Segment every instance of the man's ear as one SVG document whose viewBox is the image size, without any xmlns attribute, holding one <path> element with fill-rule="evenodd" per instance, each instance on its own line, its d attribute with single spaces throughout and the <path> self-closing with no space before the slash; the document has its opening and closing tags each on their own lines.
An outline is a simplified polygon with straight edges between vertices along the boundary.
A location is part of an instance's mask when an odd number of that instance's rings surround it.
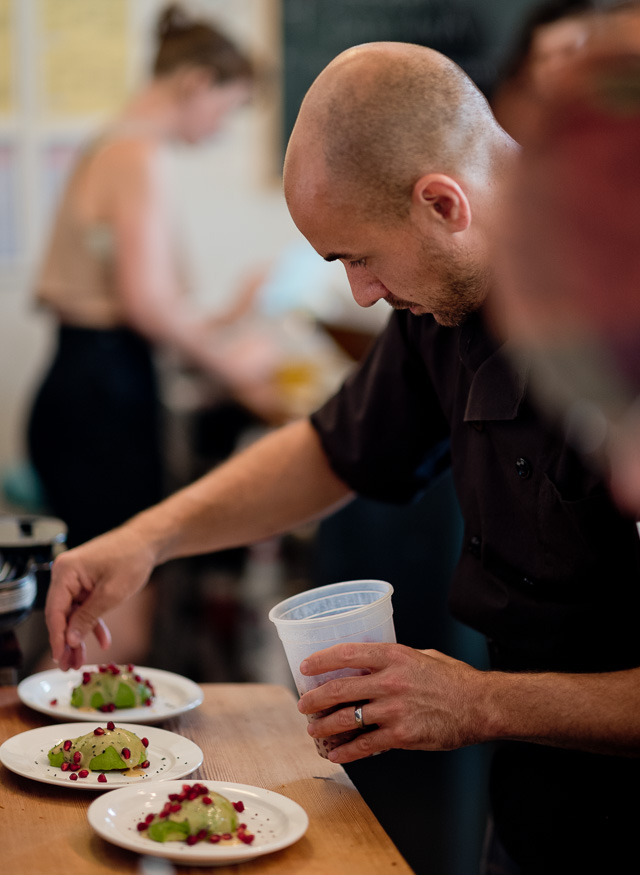
<svg viewBox="0 0 640 875">
<path fill-rule="evenodd" d="M 435 220 L 444 225 L 452 233 L 465 231 L 471 223 L 471 209 L 468 198 L 459 184 L 454 179 L 447 175 L 433 172 L 422 177 L 415 183 L 412 193 L 412 211 L 423 219 Z"/>
</svg>

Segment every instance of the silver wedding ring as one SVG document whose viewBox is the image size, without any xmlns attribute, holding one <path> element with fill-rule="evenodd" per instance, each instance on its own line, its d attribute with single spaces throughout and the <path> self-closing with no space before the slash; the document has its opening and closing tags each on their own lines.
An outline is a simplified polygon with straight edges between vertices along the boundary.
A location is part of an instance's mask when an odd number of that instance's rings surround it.
<svg viewBox="0 0 640 875">
<path fill-rule="evenodd" d="M 365 725 L 362 712 L 362 706 L 355 706 L 354 711 L 354 717 L 356 724 L 356 726 L 360 729 L 364 728 Z"/>
</svg>

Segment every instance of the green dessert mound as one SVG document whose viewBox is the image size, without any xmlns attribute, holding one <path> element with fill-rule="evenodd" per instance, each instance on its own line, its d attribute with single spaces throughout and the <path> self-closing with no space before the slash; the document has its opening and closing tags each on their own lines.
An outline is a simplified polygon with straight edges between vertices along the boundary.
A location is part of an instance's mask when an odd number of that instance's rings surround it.
<svg viewBox="0 0 640 875">
<path fill-rule="evenodd" d="M 171 793 L 161 812 L 147 815 L 145 819 L 137 824 L 138 831 L 143 832 L 151 839 L 158 842 L 181 841 L 191 845 L 201 841 L 207 841 L 213 844 L 222 843 L 241 843 L 250 844 L 255 836 L 247 832 L 246 824 L 239 823 L 238 812 L 245 810 L 242 802 L 232 802 L 222 795 L 201 784 L 197 783 L 192 785 L 184 784 L 181 793 Z"/>
<path fill-rule="evenodd" d="M 147 739 L 141 739 L 134 733 L 109 723 L 107 728 L 98 727 L 85 735 L 72 739 L 63 740 L 48 751 L 48 758 L 51 766 L 74 771 L 81 769 L 92 771 L 107 771 L 128 769 L 143 765 L 147 760 Z"/>
<path fill-rule="evenodd" d="M 83 671 L 82 682 L 72 690 L 70 702 L 71 706 L 78 708 L 89 708 L 105 712 L 126 708 L 132 708 L 151 704 L 154 697 L 154 690 L 152 684 L 140 676 L 133 665 L 123 666 L 109 664 L 98 666 L 97 671 Z"/>
</svg>

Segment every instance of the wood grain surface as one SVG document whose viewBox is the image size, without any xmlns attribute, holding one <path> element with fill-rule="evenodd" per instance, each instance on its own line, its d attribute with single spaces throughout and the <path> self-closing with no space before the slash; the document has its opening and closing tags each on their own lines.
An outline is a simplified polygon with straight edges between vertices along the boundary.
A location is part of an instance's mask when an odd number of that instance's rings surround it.
<svg viewBox="0 0 640 875">
<path fill-rule="evenodd" d="M 239 865 L 215 867 L 175 867 L 175 873 L 202 873 L 209 870 L 222 875 L 277 873 L 283 875 L 376 875 L 380 873 L 404 874 L 412 872 L 341 767 L 319 757 L 306 731 L 306 719 L 297 711 L 293 694 L 283 687 L 265 684 L 205 684 L 203 706 L 162 723 L 162 727 L 192 739 L 204 751 L 204 764 L 187 780 L 206 779 L 249 784 L 273 790 L 296 801 L 306 810 L 310 821 L 307 833 L 290 848 Z M 139 856 L 108 843 L 96 835 L 89 826 L 86 813 L 95 792 L 61 788 L 21 777 L 0 766 L 0 839 L 2 846 L 0 875 L 93 875 L 97 873 L 141 873 Z M 15 734 L 54 722 L 20 703 L 15 687 L 0 687 L 0 744 Z"/>
</svg>

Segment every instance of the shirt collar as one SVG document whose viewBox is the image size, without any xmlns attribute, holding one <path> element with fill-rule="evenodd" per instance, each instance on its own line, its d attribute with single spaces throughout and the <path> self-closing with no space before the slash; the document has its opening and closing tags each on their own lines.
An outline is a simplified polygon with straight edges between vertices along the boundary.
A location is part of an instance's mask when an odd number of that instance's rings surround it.
<svg viewBox="0 0 640 875">
<path fill-rule="evenodd" d="M 528 384 L 529 363 L 520 357 L 516 357 L 508 342 L 501 344 L 487 329 L 484 315 L 480 311 L 471 315 L 460 328 L 459 353 L 461 362 L 473 375 L 468 396 L 464 419 L 466 421 L 509 420 L 516 418 Z"/>
</svg>

